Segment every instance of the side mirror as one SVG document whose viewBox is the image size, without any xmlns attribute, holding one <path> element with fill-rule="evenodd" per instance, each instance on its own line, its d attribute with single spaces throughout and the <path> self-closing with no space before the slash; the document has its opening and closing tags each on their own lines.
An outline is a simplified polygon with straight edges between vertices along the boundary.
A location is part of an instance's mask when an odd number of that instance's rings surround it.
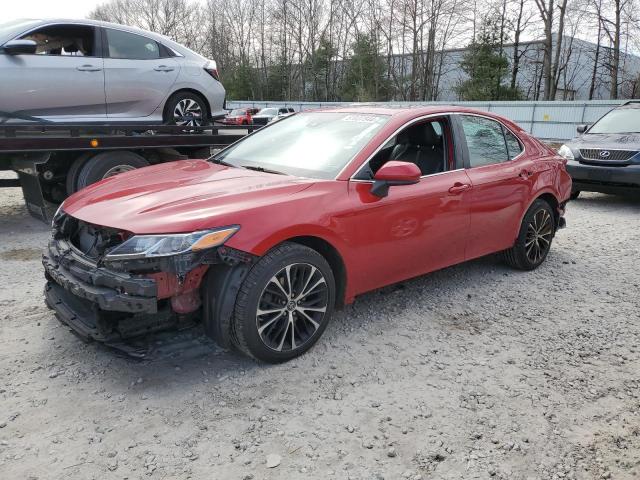
<svg viewBox="0 0 640 480">
<path fill-rule="evenodd" d="M 576 129 L 578 134 L 582 134 L 588 129 L 588 125 L 578 125 Z"/>
<path fill-rule="evenodd" d="M 10 55 L 27 54 L 35 54 L 37 49 L 37 43 L 32 40 L 11 40 L 3 45 L 3 51 Z"/>
<path fill-rule="evenodd" d="M 389 161 L 380 168 L 374 176 L 374 182 L 371 189 L 372 194 L 379 197 L 386 197 L 390 186 L 417 184 L 420 181 L 421 173 L 420 169 L 414 163 L 402 161 Z"/>
</svg>

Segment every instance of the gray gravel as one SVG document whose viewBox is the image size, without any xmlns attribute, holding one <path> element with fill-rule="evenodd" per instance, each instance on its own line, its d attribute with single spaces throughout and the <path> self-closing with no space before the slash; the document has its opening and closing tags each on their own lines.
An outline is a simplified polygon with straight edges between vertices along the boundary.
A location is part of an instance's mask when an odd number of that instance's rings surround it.
<svg viewBox="0 0 640 480">
<path fill-rule="evenodd" d="M 534 273 L 513 272 L 491 256 L 361 297 L 336 317 L 317 346 L 301 358 L 280 366 L 263 366 L 219 349 L 201 338 L 181 336 L 172 343 L 158 344 L 155 359 L 136 363 L 94 344 L 84 344 L 58 323 L 43 304 L 40 253 L 49 229 L 28 216 L 17 188 L 0 191 L 0 417 L 0 479 L 109 479 L 113 478 L 220 479 L 350 478 L 355 479 L 640 479 L 640 202 L 587 193 L 568 208 L 568 228 L 557 235 L 548 261 Z"/>
</svg>

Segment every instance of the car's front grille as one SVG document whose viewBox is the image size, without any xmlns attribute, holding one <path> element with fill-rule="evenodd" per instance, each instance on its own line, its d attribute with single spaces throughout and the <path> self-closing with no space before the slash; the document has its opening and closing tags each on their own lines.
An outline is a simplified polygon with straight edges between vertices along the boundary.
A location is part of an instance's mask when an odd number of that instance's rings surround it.
<svg viewBox="0 0 640 480">
<path fill-rule="evenodd" d="M 66 214 L 62 214 L 54 220 L 54 238 L 68 240 L 80 253 L 89 258 L 95 260 L 104 255 L 105 251 L 118 245 L 124 241 L 130 234 L 116 229 L 90 224 Z"/>
<path fill-rule="evenodd" d="M 626 161 L 630 159 L 639 152 L 638 151 L 630 150 L 620 150 L 598 149 L 580 149 L 580 154 L 583 159 L 601 162 L 616 161 Z"/>
</svg>

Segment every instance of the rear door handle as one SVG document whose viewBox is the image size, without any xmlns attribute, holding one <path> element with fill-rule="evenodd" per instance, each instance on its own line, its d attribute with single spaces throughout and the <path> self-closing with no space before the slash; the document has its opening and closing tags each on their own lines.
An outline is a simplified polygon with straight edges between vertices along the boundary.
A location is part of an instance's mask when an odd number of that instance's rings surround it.
<svg viewBox="0 0 640 480">
<path fill-rule="evenodd" d="M 460 194 L 466 191 L 471 188 L 471 184 L 464 184 L 460 182 L 456 182 L 453 186 L 448 189 L 449 193 L 455 195 Z"/>
<path fill-rule="evenodd" d="M 100 71 L 103 69 L 101 68 L 93 65 L 87 64 L 77 67 L 78 72 L 79 71 L 86 71 L 91 72 Z"/>
<path fill-rule="evenodd" d="M 525 169 L 524 169 L 519 173 L 519 177 L 524 178 L 522 179 L 527 179 L 533 175 L 533 172 Z"/>
<path fill-rule="evenodd" d="M 175 68 L 164 65 L 161 65 L 154 68 L 155 71 L 164 72 L 170 72 L 174 70 L 174 69 Z"/>
</svg>

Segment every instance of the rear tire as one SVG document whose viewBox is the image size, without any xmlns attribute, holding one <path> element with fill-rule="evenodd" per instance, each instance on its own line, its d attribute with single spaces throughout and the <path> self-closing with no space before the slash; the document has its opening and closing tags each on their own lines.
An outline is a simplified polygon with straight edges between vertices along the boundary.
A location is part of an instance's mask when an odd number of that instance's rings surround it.
<svg viewBox="0 0 640 480">
<path fill-rule="evenodd" d="M 301 355 L 314 345 L 321 336 L 330 320 L 335 305 L 335 280 L 330 266 L 322 255 L 309 247 L 287 242 L 272 249 L 253 266 L 244 281 L 237 296 L 232 323 L 232 338 L 235 345 L 242 352 L 258 360 L 270 363 L 280 363 Z"/>
<path fill-rule="evenodd" d="M 163 115 L 163 123 L 168 125 L 193 126 L 201 126 L 209 124 L 209 113 L 206 101 L 201 95 L 191 92 L 180 92 L 171 96 L 166 103 Z M 189 117 L 188 121 L 183 117 Z"/>
<path fill-rule="evenodd" d="M 579 191 L 572 191 L 570 196 L 570 200 L 574 200 L 578 198 L 581 192 L 581 191 L 577 190 Z"/>
<path fill-rule="evenodd" d="M 536 199 L 525 215 L 523 219 L 518 237 L 513 247 L 502 253 L 507 264 L 514 268 L 522 270 L 533 270 L 543 263 L 550 249 L 555 232 L 556 227 L 555 222 L 554 213 L 550 205 L 545 200 Z"/>
<path fill-rule="evenodd" d="M 132 152 L 126 151 L 119 151 L 100 153 L 85 161 L 79 171 L 76 186 L 76 191 L 101 180 L 117 174 L 147 166 L 150 164 L 142 157 Z"/>
</svg>

